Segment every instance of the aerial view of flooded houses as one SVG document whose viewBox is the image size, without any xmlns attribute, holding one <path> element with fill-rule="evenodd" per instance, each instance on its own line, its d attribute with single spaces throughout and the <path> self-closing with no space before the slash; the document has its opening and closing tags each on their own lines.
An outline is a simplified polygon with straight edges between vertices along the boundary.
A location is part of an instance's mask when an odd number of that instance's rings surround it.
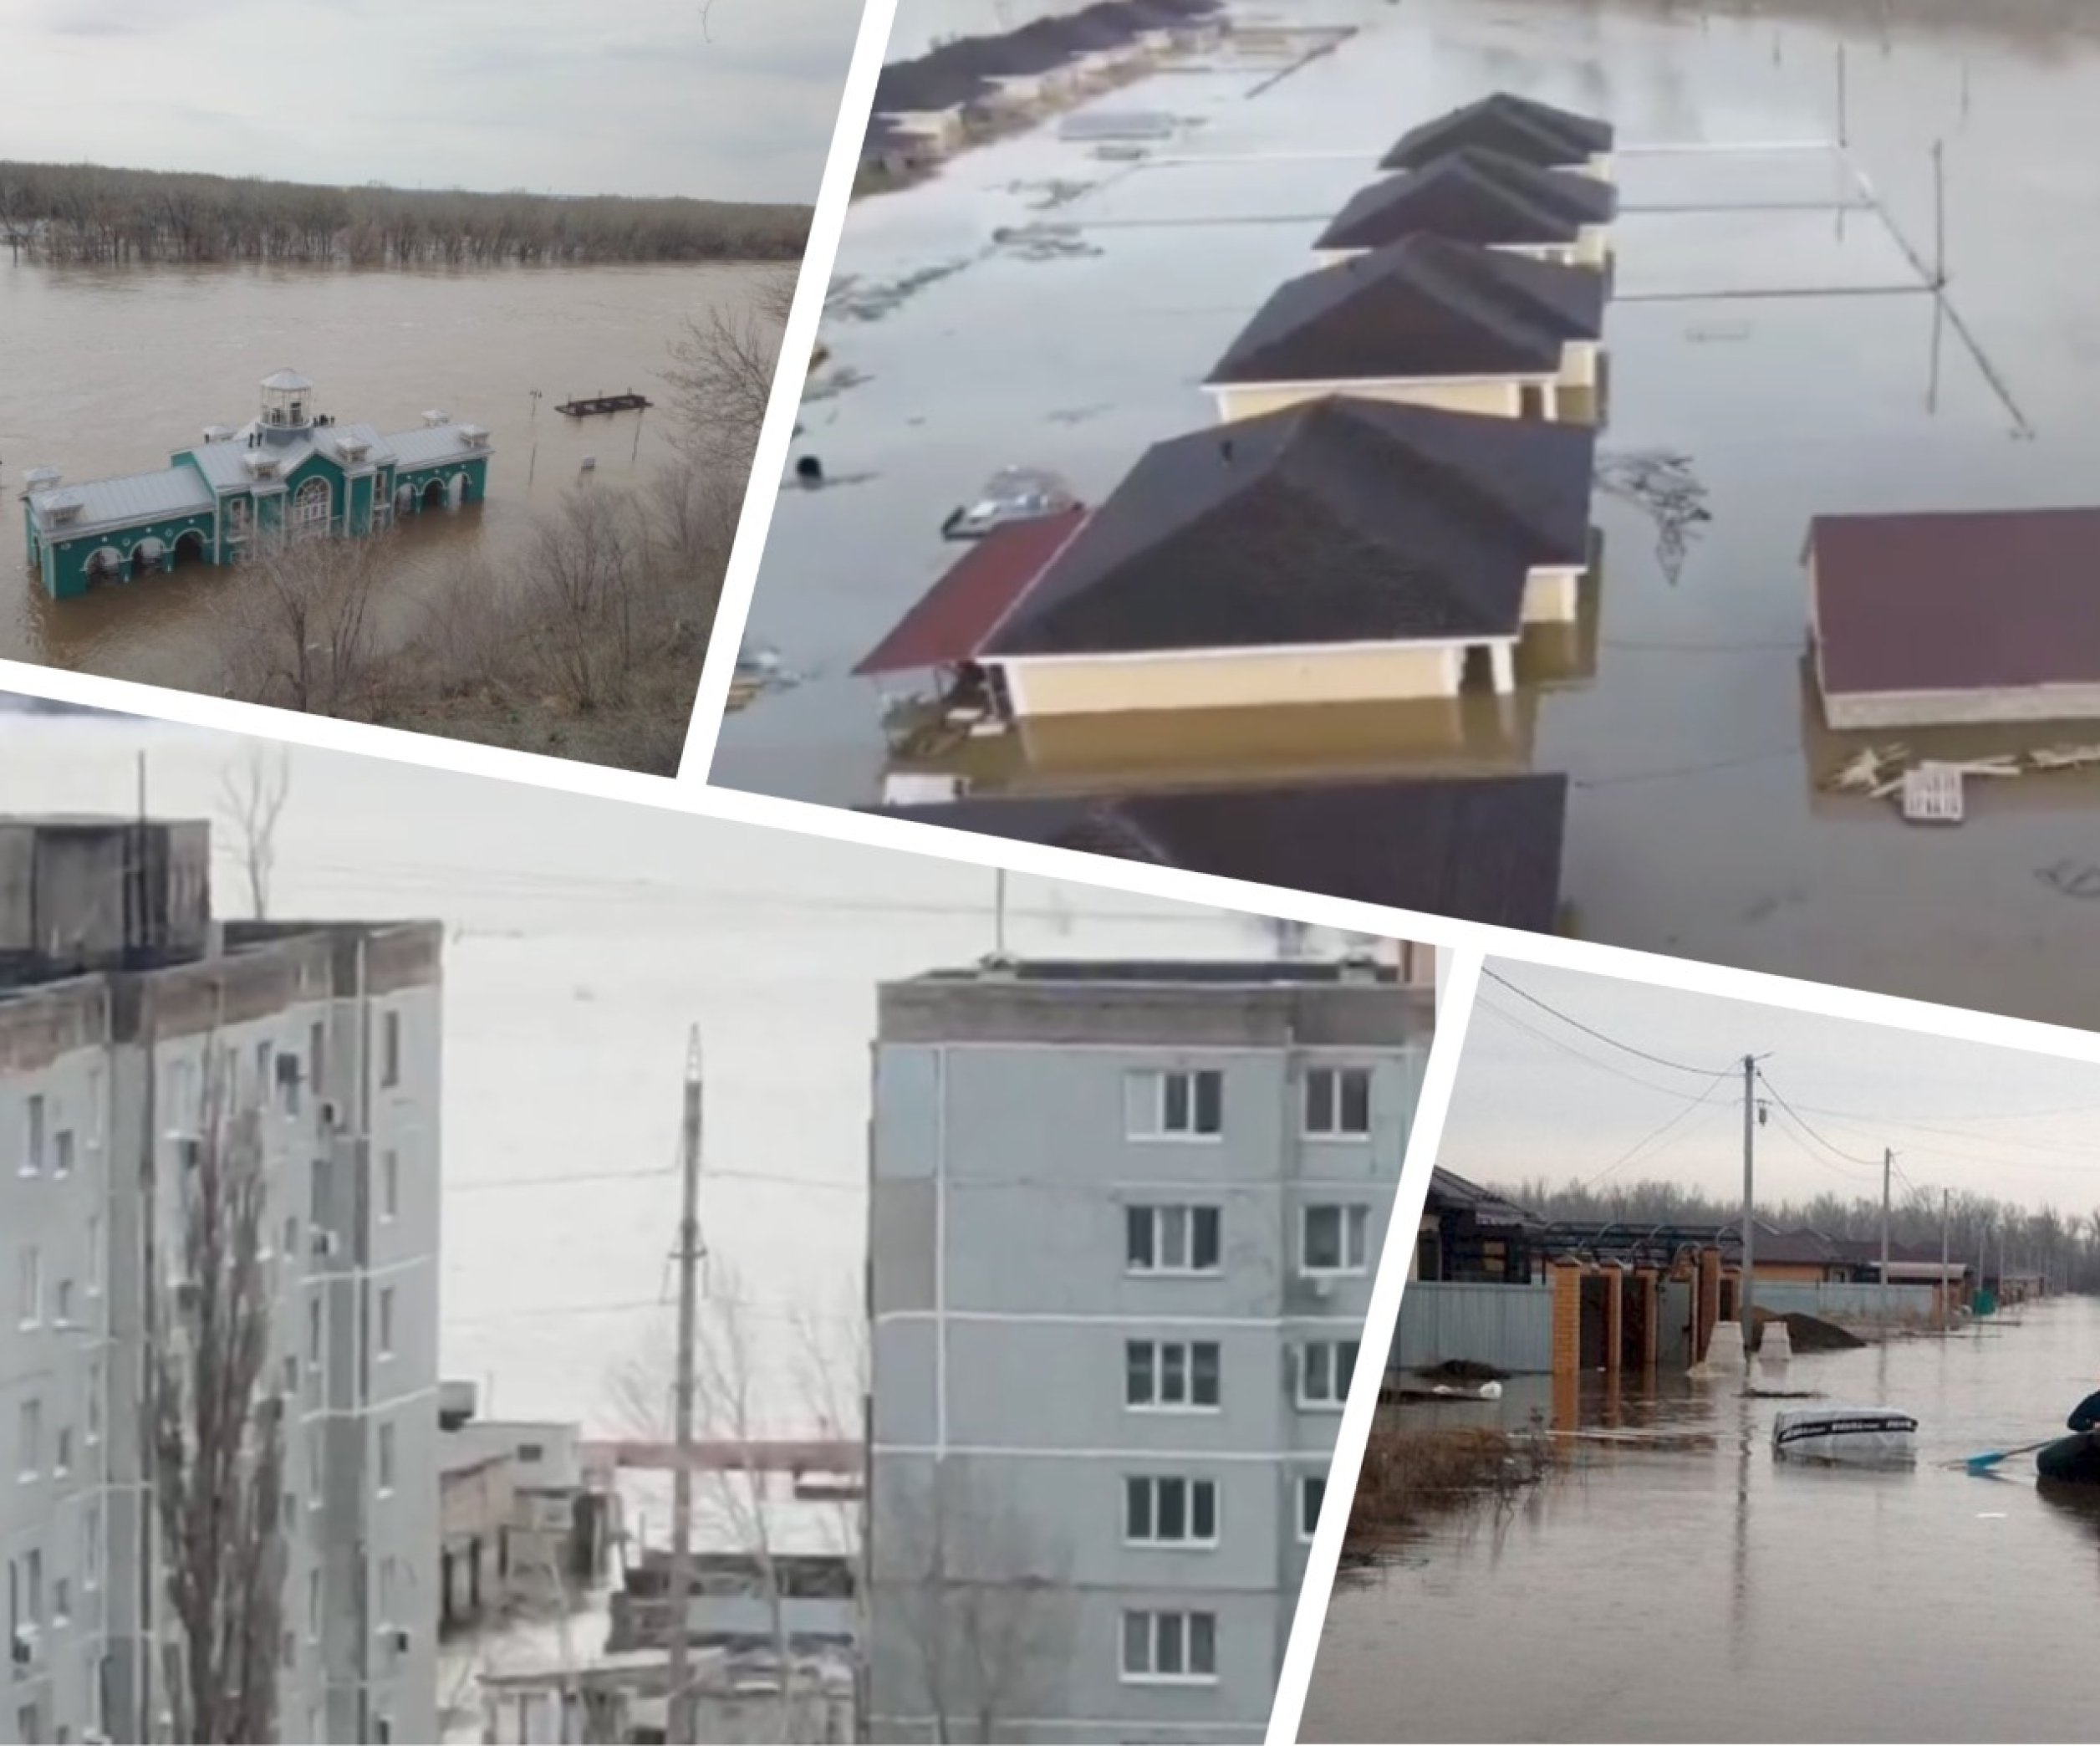
<svg viewBox="0 0 2100 1746">
<path fill-rule="evenodd" d="M 886 66 L 750 627 L 791 679 L 748 688 L 722 728 L 714 780 L 941 824 L 1498 923 L 1802 973 L 1840 974 L 1868 986 L 2057 1018 L 2092 1018 L 2089 976 L 2032 944 L 2100 891 L 2100 864 L 2054 828 L 2087 794 L 2100 651 L 2077 600 L 2100 520 L 2075 503 L 2067 458 L 2036 436 L 2036 403 L 1969 291 L 2000 110 L 1952 81 L 1943 128 L 1937 94 L 1891 117 L 1942 44 L 1895 38 L 1871 67 L 1838 23 L 1705 18 L 1696 41 L 1629 6 L 1577 17 L 1550 0 L 1491 19 L 1446 0 L 1404 11 L 1341 0 L 1317 19 L 1119 0 L 951 41 Z"/>
</svg>

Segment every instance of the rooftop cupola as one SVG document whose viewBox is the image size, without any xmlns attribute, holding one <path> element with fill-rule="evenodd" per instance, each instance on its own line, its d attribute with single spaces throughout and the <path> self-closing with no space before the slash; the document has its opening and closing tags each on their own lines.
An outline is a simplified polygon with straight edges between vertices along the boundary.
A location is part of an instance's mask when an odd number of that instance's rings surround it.
<svg viewBox="0 0 2100 1746">
<path fill-rule="evenodd" d="M 258 429 L 266 442 L 287 442 L 308 436 L 314 423 L 313 381 L 294 371 L 285 369 L 262 381 Z"/>
</svg>

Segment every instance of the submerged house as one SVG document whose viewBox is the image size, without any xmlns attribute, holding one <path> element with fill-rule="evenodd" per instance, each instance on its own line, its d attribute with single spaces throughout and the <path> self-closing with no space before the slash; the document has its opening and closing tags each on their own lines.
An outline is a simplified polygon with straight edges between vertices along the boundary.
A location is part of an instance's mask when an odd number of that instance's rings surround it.
<svg viewBox="0 0 2100 1746">
<path fill-rule="evenodd" d="M 1838 731 L 1970 723 L 2100 718 L 2100 614 L 2095 611 L 2095 578 L 2100 575 L 2100 508 L 1820 516 L 1812 521 L 1807 544 L 1813 659 L 1827 725 Z"/>
<path fill-rule="evenodd" d="M 1417 170 L 1451 152 L 1472 148 L 1491 151 L 1539 169 L 1574 169 L 1609 181 L 1615 131 L 1608 123 L 1504 91 L 1493 94 L 1422 124 L 1404 135 L 1380 160 L 1379 168 L 1389 171 Z"/>
<path fill-rule="evenodd" d="M 1291 280 L 1269 299 L 1218 362 L 1205 384 L 1226 421 L 1249 417 L 1337 393 L 1474 413 L 1603 423 L 1604 283 L 1595 272 L 1419 233 Z"/>
<path fill-rule="evenodd" d="M 1503 153 L 1469 146 L 1369 185 L 1352 198 L 1313 244 L 1323 263 L 1332 263 L 1421 232 L 1602 271 L 1610 265 L 1608 227 L 1617 213 L 1617 194 L 1610 184 L 1584 172 L 1536 167 Z"/>
<path fill-rule="evenodd" d="M 1479 779 L 1378 780 L 1047 798 L 976 798 L 869 809 L 888 816 L 1492 925 L 1549 933 L 1557 928 L 1567 782 L 1561 774 Z"/>
<path fill-rule="evenodd" d="M 71 484 L 49 467 L 29 474 L 25 515 L 28 562 L 53 599 L 77 596 L 99 582 L 174 569 L 184 563 L 230 564 L 258 537 L 365 537 L 420 509 L 481 502 L 492 450 L 487 428 L 426 411 L 421 429 L 385 436 L 370 424 L 340 424 L 317 410 L 313 381 L 286 370 L 261 383 L 258 416 L 241 427 L 207 426 L 200 444 L 173 452 L 168 467 L 158 472 Z"/>
<path fill-rule="evenodd" d="M 954 668 L 976 693 L 989 723 L 1040 717 L 1450 697 L 1468 685 L 1505 693 L 1515 686 L 1515 648 L 1528 622 L 1573 620 L 1592 551 L 1589 509 L 1594 433 L 1585 428 L 1334 397 L 1154 444 L 1103 505 L 1047 528 L 962 590 L 951 571 L 910 616 L 918 664 Z"/>
</svg>

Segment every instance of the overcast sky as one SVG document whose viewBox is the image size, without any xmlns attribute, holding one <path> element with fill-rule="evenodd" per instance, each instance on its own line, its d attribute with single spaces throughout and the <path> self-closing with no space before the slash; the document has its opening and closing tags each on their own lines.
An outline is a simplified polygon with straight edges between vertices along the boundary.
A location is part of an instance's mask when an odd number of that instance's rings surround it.
<svg viewBox="0 0 2100 1746">
<path fill-rule="evenodd" d="M 610 6 L 489 0 L 0 0 L 0 158 L 99 163 L 327 182 L 655 195 L 804 202 L 815 200 L 860 13 L 859 0 L 713 0 L 706 23 L 693 0 L 629 0 Z"/>
<path fill-rule="evenodd" d="M 1581 973 L 1491 959 L 1489 969 L 1565 1013 L 1622 1042 L 1698 1072 L 1655 1064 L 1585 1034 L 1486 978 L 1465 1043 L 1440 1161 L 1469 1178 L 1506 1184 L 1543 1177 L 1557 1183 L 1588 1178 L 1608 1167 L 1713 1085 L 1710 1100 L 1603 1179 L 1672 1179 L 1713 1195 L 1741 1196 L 1740 1056 L 1770 1054 L 1761 1068 L 1773 1087 L 1842 1158 L 1804 1136 L 1778 1108 L 1757 1135 L 1759 1200 L 1807 1199 L 1826 1191 L 1878 1199 L 1880 1150 L 1892 1145 L 1909 1181 L 2085 1213 L 2100 1207 L 2100 1067 Z"/>
</svg>

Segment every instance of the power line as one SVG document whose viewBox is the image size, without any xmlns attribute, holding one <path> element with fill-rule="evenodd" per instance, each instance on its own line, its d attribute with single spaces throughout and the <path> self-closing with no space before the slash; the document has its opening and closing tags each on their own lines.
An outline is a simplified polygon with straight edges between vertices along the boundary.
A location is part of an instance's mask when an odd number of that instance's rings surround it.
<svg viewBox="0 0 2100 1746">
<path fill-rule="evenodd" d="M 1694 1066 L 1665 1058 L 1615 1038 L 1567 1013 L 1509 980 L 1491 967 L 1484 966 L 1481 973 L 1516 995 L 1576 1029 L 1622 1051 L 1659 1065 L 1702 1077 L 1710 1076 L 1716 1070 Z M 1718 1070 L 1724 1072 L 1732 1069 Z"/>
<path fill-rule="evenodd" d="M 1609 1164 L 1574 1185 L 1579 1189 L 1588 1189 L 1629 1161 L 1698 1109 L 1707 1105 L 1716 1088 L 1734 1070 L 1724 1068 L 1715 1072 L 1710 1084 L 1695 1097 L 1690 1097 L 1685 1105 Z"/>
<path fill-rule="evenodd" d="M 1781 1108 L 1787 1113 L 1816 1143 L 1842 1161 L 1878 1170 L 1882 1161 L 1848 1153 L 1829 1141 L 1811 1125 L 1771 1083 L 1761 1066 L 1757 1070 L 1757 1078 Z"/>
<path fill-rule="evenodd" d="M 1679 1087 L 1661 1085 L 1586 1053 L 1483 996 L 1476 996 L 1476 1010 L 1488 1012 L 1508 1024 L 1524 1032 L 1552 1048 L 1582 1063 L 1662 1096 L 1675 1099 L 1690 1095 Z"/>
</svg>

